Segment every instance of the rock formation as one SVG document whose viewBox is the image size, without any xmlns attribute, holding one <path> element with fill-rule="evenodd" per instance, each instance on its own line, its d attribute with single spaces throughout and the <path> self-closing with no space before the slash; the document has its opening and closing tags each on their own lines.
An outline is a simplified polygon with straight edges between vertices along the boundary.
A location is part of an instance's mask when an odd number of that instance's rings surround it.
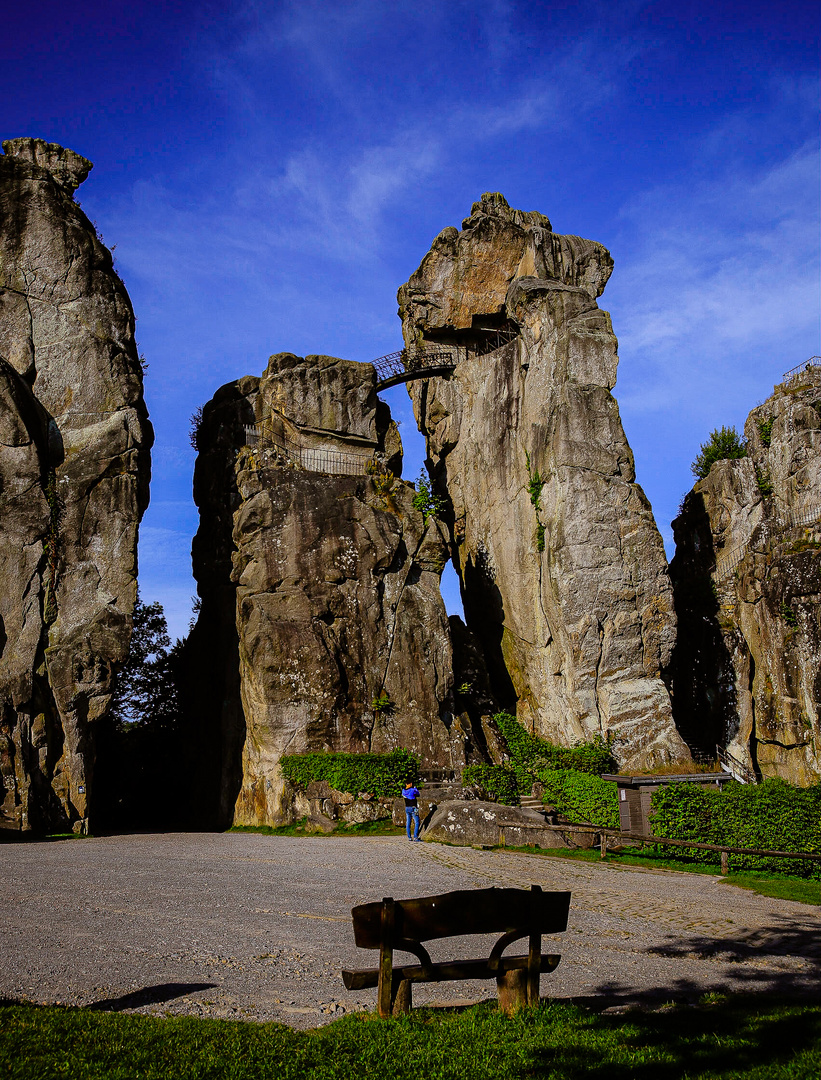
<svg viewBox="0 0 821 1080">
<path fill-rule="evenodd" d="M 134 339 L 134 318 L 128 295 L 91 223 L 72 197 L 92 164 L 70 150 L 35 138 L 4 141 L 0 167 L 0 592 L 0 828 L 85 831 L 93 782 L 94 725 L 109 707 L 113 674 L 127 652 L 136 586 L 137 526 L 147 503 L 152 433 L 142 395 L 142 371 Z"/>
<path fill-rule="evenodd" d="M 608 314 L 596 306 L 614 264 L 604 246 L 578 237 L 555 235 L 545 215 L 512 210 L 500 195 L 484 195 L 460 230 L 446 227 L 398 297 L 406 347 L 411 357 L 433 343 L 451 346 L 459 361 L 452 376 L 409 383 L 418 423 L 425 436 L 434 485 L 450 501 L 454 560 L 460 574 L 467 625 L 481 641 L 497 698 L 505 705 L 516 704 L 519 719 L 540 735 L 562 744 L 604 735 L 624 767 L 650 766 L 689 756 L 674 726 L 664 676 L 675 638 L 675 617 L 663 546 L 647 500 L 635 480 L 633 459 L 611 391 L 616 381 L 617 345 Z"/>
<path fill-rule="evenodd" d="M 806 786 L 821 779 L 821 733 L 818 704 L 821 693 L 821 557 L 821 368 L 809 366 L 775 388 L 772 397 L 751 411 L 744 428 L 748 457 L 717 462 L 685 499 L 681 514 L 673 524 L 677 552 L 672 567 L 680 630 L 673 665 L 674 700 L 680 724 L 694 744 L 700 742 L 709 753 L 719 743 L 751 770 Z"/>
<path fill-rule="evenodd" d="M 272 356 L 262 378 L 247 377 L 223 387 L 204 409 L 199 432 L 194 495 L 202 516 L 192 555 L 203 607 L 189 643 L 199 695 L 195 713 L 204 740 L 220 742 L 219 760 L 210 766 L 220 791 L 217 821 L 251 824 L 281 823 L 294 812 L 277 764 L 282 754 L 309 751 L 386 751 L 401 745 L 417 753 L 427 765 L 459 768 L 469 750 L 465 729 L 453 713 L 451 641 L 438 582 L 449 552 L 439 521 L 413 508 L 414 487 L 400 480 L 401 444 L 387 407 L 376 396 L 374 367 L 324 356 L 296 357 L 288 353 Z"/>
</svg>

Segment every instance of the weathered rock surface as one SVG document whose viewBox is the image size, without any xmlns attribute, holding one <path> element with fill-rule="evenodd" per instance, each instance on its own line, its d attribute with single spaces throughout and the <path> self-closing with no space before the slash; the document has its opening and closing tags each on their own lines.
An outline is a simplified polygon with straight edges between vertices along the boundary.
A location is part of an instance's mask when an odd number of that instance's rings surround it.
<svg viewBox="0 0 821 1080">
<path fill-rule="evenodd" d="M 142 372 L 134 339 L 134 318 L 128 295 L 93 227 L 71 195 L 91 169 L 91 163 L 70 150 L 34 138 L 5 141 L 0 159 L 0 828 L 85 830 L 93 782 L 95 722 L 108 710 L 114 671 L 127 653 L 136 587 L 137 528 L 147 502 L 152 434 L 142 394 Z"/>
<path fill-rule="evenodd" d="M 189 646 L 200 670 L 198 715 L 205 737 L 221 741 L 219 820 L 248 824 L 279 823 L 295 813 L 277 765 L 282 754 L 312 750 L 380 752 L 403 746 L 419 754 L 425 765 L 458 769 L 470 751 L 468 733 L 454 713 L 451 641 L 438 581 L 449 553 L 441 525 L 413 508 L 414 489 L 385 470 L 401 466 L 401 445 L 386 408 L 376 397 L 373 367 L 327 357 L 273 356 L 262 379 L 246 378 L 222 388 L 203 411 L 194 493 L 202 518 L 192 554 L 203 607 Z M 243 446 L 246 425 L 256 424 L 255 445 Z"/>
<path fill-rule="evenodd" d="M 612 270 L 612 258 L 602 245 L 576 237 L 556 236 L 544 215 L 512 210 L 500 195 L 484 195 L 460 230 L 446 228 L 398 296 L 406 346 L 417 349 L 427 341 L 453 344 L 462 358 L 452 377 L 409 383 L 417 420 L 425 437 L 436 489 L 451 500 L 453 549 L 462 584 L 467 626 L 481 641 L 497 700 L 516 707 L 521 722 L 561 745 L 599 735 L 609 738 L 622 767 L 647 767 L 689 756 L 674 726 L 664 674 L 675 639 L 675 617 L 663 546 L 647 500 L 635 480 L 633 459 L 611 390 L 616 380 L 617 344 L 608 315 L 595 304 Z M 509 342 L 490 353 L 500 329 Z"/>
<path fill-rule="evenodd" d="M 545 848 L 590 848 L 596 840 L 596 833 L 559 832 L 546 828 L 544 816 L 535 810 L 506 806 L 482 800 L 463 801 L 455 800 L 443 802 L 437 807 L 424 831 L 424 839 L 463 845 L 494 846 L 533 846 Z"/>
<path fill-rule="evenodd" d="M 773 395 L 750 413 L 744 428 L 749 457 L 715 462 L 707 477 L 694 486 L 673 526 L 677 546 L 673 572 L 680 631 L 673 664 L 674 700 L 679 721 L 689 738 L 709 751 L 720 743 L 752 770 L 805 786 L 821 779 L 821 730 L 818 705 L 821 694 L 821 393 L 821 369 L 811 367 L 775 388 Z"/>
</svg>

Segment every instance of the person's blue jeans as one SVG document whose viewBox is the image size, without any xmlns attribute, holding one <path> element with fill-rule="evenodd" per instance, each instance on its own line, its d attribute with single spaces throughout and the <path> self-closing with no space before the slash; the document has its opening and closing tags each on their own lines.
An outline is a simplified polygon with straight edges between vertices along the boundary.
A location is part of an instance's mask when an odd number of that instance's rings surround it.
<svg viewBox="0 0 821 1080">
<path fill-rule="evenodd" d="M 418 809 L 417 807 L 406 808 L 406 824 L 407 838 L 417 840 L 420 830 L 420 821 Z M 412 822 L 415 822 L 414 833 L 412 836 Z"/>
</svg>

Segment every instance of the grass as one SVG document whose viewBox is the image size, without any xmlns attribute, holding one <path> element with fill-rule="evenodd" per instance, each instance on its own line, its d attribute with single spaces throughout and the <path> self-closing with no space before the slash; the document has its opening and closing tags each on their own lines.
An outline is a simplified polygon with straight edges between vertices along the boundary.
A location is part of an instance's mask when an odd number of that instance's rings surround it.
<svg viewBox="0 0 821 1080">
<path fill-rule="evenodd" d="M 397 836 L 404 833 L 405 829 L 393 825 L 390 819 L 354 824 L 339 823 L 332 832 L 325 833 L 309 824 L 305 817 L 297 823 L 283 826 L 232 826 L 227 832 L 255 833 L 276 836 L 331 836 L 335 837 L 354 836 L 381 836 L 386 835 Z"/>
<path fill-rule="evenodd" d="M 718 876 L 719 866 L 682 858 L 669 858 L 651 850 L 638 854 L 629 854 L 630 849 L 615 851 L 609 848 L 606 860 L 601 860 L 599 848 L 583 849 L 539 849 L 531 847 L 504 847 L 495 850 L 513 851 L 553 858 L 568 858 L 600 864 L 634 866 L 653 869 L 702 874 Z M 753 871 L 731 871 L 722 879 L 724 883 L 753 891 L 761 895 L 815 905 L 821 905 L 821 882 L 794 875 L 779 875 Z"/>
<path fill-rule="evenodd" d="M 368 1080 L 406 1080 L 410 1075 L 432 1080 L 513 1080 L 536 1077 L 552 1080 L 775 1080 L 807 1080 L 818 1077 L 818 1050 L 821 1039 L 821 1009 L 807 1002 L 778 1000 L 747 994 L 729 999 L 713 992 L 693 1007 L 669 1005 L 655 1011 L 605 1015 L 562 1002 L 546 1002 L 508 1018 L 489 1003 L 464 1009 L 420 1009 L 404 1017 L 381 1022 L 372 1014 L 355 1014 L 313 1031 L 295 1031 L 282 1025 L 182 1018 L 158 1018 L 67 1008 L 8 1003 L 0 1006 L 0 1076 L 16 1080 L 257 1080 Z"/>
</svg>

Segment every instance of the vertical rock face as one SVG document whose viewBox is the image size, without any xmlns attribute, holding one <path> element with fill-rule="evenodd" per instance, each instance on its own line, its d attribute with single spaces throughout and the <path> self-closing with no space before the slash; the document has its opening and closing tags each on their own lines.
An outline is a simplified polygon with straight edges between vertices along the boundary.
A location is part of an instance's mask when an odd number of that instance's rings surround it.
<svg viewBox="0 0 821 1080">
<path fill-rule="evenodd" d="M 0 704 L 0 828 L 84 830 L 93 782 L 93 728 L 109 706 L 113 674 L 127 652 L 135 593 L 137 528 L 147 502 L 152 433 L 142 395 L 142 372 L 134 340 L 134 318 L 127 292 L 112 266 L 112 257 L 71 195 L 91 169 L 91 163 L 70 150 L 32 138 L 5 141 L 0 159 Z"/>
<path fill-rule="evenodd" d="M 748 767 L 804 786 L 821 778 L 821 732 L 818 705 L 821 688 L 821 412 L 821 369 L 811 366 L 775 388 L 773 395 L 750 413 L 744 428 L 748 457 L 717 462 L 689 494 L 675 523 L 676 555 L 672 565 L 680 630 L 673 666 L 674 698 L 682 727 L 709 750 L 717 743 L 725 746 Z"/>
<path fill-rule="evenodd" d="M 205 408 L 199 436 L 194 490 L 202 521 L 194 545 L 194 566 L 203 606 L 191 642 L 202 666 L 200 717 L 221 743 L 219 820 L 250 824 L 279 823 L 288 815 L 278 763 L 282 754 L 314 750 L 383 752 L 399 746 L 413 750 L 429 765 L 458 767 L 465 759 L 467 738 L 453 712 L 451 643 L 438 581 L 449 552 L 440 524 L 413 508 L 414 488 L 392 475 L 401 469 L 401 443 L 386 406 L 377 400 L 373 367 L 327 357 L 274 355 L 263 378 L 246 378 L 222 388 Z M 248 446 L 245 425 L 255 425 Z"/>
<path fill-rule="evenodd" d="M 624 766 L 648 766 L 688 756 L 674 725 L 664 678 L 675 636 L 675 617 L 663 546 L 647 501 L 635 480 L 633 459 L 611 391 L 616 379 L 617 346 L 608 315 L 595 304 L 612 271 L 612 258 L 602 245 L 576 237 L 556 236 L 544 215 L 512 210 L 500 195 L 484 195 L 460 230 L 445 228 L 398 297 L 406 346 L 416 350 L 428 342 L 454 344 L 463 357 L 451 378 L 409 383 L 418 423 L 426 438 L 435 484 L 453 505 L 453 536 L 468 626 L 481 640 L 498 699 L 517 704 L 518 718 L 547 738 L 565 744 L 599 735 L 612 739 L 614 751 Z"/>
</svg>

